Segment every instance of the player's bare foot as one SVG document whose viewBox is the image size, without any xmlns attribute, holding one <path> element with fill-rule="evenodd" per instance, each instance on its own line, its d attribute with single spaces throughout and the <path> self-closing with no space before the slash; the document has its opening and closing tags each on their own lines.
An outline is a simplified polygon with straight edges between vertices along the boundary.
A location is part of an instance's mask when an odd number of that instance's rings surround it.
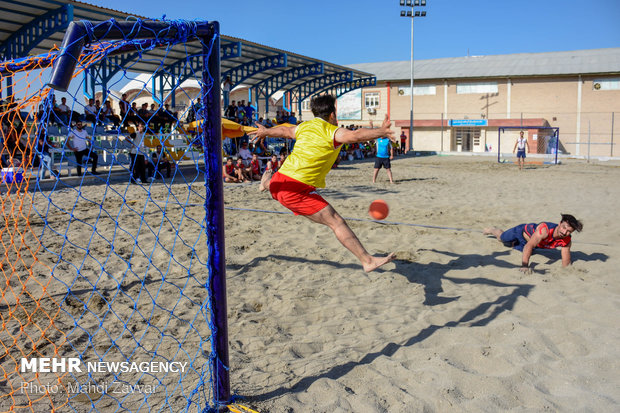
<svg viewBox="0 0 620 413">
<path fill-rule="evenodd" d="M 483 233 L 485 235 L 490 235 L 494 236 L 498 239 L 500 239 L 501 235 L 504 232 L 500 229 L 495 227 L 484 228 Z"/>
<path fill-rule="evenodd" d="M 263 173 L 259 187 L 259 190 L 262 192 L 268 189 L 269 189 L 270 182 L 272 177 L 272 170 L 268 169 Z"/>
<path fill-rule="evenodd" d="M 362 264 L 365 272 L 369 272 L 373 271 L 382 266 L 390 262 L 394 259 L 395 253 L 391 253 L 387 256 L 385 257 L 372 257 L 372 261 L 366 264 Z"/>
</svg>

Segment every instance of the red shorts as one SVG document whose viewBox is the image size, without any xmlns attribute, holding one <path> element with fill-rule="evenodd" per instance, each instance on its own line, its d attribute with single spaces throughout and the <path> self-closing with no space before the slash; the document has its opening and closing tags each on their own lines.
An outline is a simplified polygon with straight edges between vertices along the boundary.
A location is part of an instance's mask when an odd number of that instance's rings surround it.
<svg viewBox="0 0 620 413">
<path fill-rule="evenodd" d="M 312 215 L 321 210 L 329 204 L 316 192 L 316 188 L 307 184 L 301 182 L 280 173 L 275 173 L 271 179 L 269 187 L 272 197 L 294 213 L 296 215 L 301 215 L 305 216 Z"/>
</svg>

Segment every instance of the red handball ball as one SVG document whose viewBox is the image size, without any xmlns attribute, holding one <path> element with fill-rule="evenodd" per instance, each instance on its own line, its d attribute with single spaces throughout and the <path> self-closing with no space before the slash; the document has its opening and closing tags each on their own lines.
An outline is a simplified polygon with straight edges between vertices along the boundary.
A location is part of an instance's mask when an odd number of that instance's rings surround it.
<svg viewBox="0 0 620 413">
<path fill-rule="evenodd" d="M 373 219 L 378 220 L 382 220 L 387 217 L 389 213 L 389 209 L 388 204 L 383 200 L 379 199 L 372 202 L 369 207 L 369 214 Z"/>
</svg>

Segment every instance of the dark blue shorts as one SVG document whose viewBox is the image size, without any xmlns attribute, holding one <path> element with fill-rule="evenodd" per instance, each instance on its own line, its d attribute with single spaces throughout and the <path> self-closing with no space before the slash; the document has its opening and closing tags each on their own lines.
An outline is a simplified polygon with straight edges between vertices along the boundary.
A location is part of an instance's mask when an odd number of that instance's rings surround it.
<svg viewBox="0 0 620 413">
<path fill-rule="evenodd" d="M 506 246 L 511 247 L 517 250 L 522 251 L 527 242 L 523 236 L 523 232 L 527 224 L 522 224 L 505 231 L 501 234 L 500 239 Z"/>
<path fill-rule="evenodd" d="M 377 169 L 381 169 L 381 167 L 385 168 L 386 169 L 391 169 L 391 165 L 390 158 L 383 158 L 377 157 L 375 160 L 374 168 Z"/>
<path fill-rule="evenodd" d="M 521 150 L 518 150 L 517 153 L 517 158 L 526 158 L 526 153 L 525 149 Z"/>
</svg>

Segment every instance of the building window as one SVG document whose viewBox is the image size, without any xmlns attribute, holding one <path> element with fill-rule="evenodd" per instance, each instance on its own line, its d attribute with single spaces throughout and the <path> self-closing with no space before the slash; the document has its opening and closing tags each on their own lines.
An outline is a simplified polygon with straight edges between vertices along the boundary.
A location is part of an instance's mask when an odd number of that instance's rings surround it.
<svg viewBox="0 0 620 413">
<path fill-rule="evenodd" d="M 593 83 L 593 89 L 596 90 L 620 90 L 620 78 L 615 78 L 611 79 L 602 79 L 594 80 Z"/>
<path fill-rule="evenodd" d="M 436 95 L 436 85 L 414 85 L 414 96 L 429 95 Z M 410 86 L 403 86 L 398 88 L 398 96 L 410 96 Z"/>
<path fill-rule="evenodd" d="M 463 83 L 457 84 L 457 94 L 469 94 L 492 93 L 498 93 L 498 86 L 497 82 L 477 82 L 475 83 Z"/>
<path fill-rule="evenodd" d="M 310 99 L 305 99 L 307 100 L 303 100 L 301 106 L 302 111 L 307 111 L 311 110 L 310 107 Z"/>
<path fill-rule="evenodd" d="M 380 105 L 380 96 L 379 92 L 368 92 L 364 94 L 365 100 L 365 108 L 378 108 Z"/>
</svg>

